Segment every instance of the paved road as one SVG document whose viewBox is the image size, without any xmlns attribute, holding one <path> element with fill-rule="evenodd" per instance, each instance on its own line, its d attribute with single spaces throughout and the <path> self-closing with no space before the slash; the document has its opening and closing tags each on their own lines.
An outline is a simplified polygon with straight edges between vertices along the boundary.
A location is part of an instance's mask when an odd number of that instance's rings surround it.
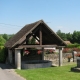
<svg viewBox="0 0 80 80">
<path fill-rule="evenodd" d="M 0 80 L 25 80 L 25 79 L 21 77 L 17 74 L 16 75 L 16 71 L 15 73 L 14 70 L 10 65 L 6 64 L 0 64 Z"/>
</svg>

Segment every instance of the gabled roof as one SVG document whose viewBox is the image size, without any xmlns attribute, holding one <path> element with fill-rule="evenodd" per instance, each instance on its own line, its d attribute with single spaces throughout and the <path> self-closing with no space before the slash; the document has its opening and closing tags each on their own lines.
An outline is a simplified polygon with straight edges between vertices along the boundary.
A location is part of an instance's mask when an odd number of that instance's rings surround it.
<svg viewBox="0 0 80 80">
<path fill-rule="evenodd" d="M 39 20 L 39 21 L 26 25 L 17 33 L 8 41 L 6 42 L 5 47 L 10 47 L 11 48 L 18 44 L 21 44 L 19 43 L 23 40 L 21 39 L 25 39 L 23 38 L 25 37 L 30 33 L 37 27 L 38 27 L 38 25 L 42 23 L 42 24 L 46 25 L 45 26 L 52 34 L 53 35 L 54 35 L 58 40 L 59 41 L 62 43 L 61 47 L 62 45 L 65 46 L 67 44 L 55 33 L 51 30 L 43 20 Z M 53 37 L 53 36 L 52 35 L 52 37 Z M 59 44 L 59 46 L 60 46 L 60 45 Z"/>
</svg>

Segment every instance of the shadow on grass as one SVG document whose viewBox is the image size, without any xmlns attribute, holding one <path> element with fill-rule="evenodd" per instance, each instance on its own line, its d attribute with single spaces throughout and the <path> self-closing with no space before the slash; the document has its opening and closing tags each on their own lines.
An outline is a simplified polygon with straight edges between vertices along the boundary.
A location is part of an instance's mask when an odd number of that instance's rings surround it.
<svg viewBox="0 0 80 80">
<path fill-rule="evenodd" d="M 80 73 L 80 72 L 74 71 L 68 71 L 71 72 L 76 73 Z"/>
<path fill-rule="evenodd" d="M 68 72 L 80 73 L 80 68 L 76 67 L 71 67 L 70 71 Z"/>
</svg>

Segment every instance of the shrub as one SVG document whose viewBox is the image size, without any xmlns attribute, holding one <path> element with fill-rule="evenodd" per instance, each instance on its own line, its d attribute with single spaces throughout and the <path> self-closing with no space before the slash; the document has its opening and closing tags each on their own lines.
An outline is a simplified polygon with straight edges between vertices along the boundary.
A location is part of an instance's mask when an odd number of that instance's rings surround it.
<svg viewBox="0 0 80 80">
<path fill-rule="evenodd" d="M 72 48 L 64 48 L 63 51 L 63 53 L 71 53 L 72 52 Z"/>
<path fill-rule="evenodd" d="M 73 51 L 80 52 L 80 48 L 73 48 Z"/>
<path fill-rule="evenodd" d="M 80 46 L 76 47 L 80 49 Z"/>
<path fill-rule="evenodd" d="M 1 63 L 5 62 L 6 57 L 5 53 L 5 49 L 4 46 L 0 46 L 0 61 Z"/>
<path fill-rule="evenodd" d="M 80 47 L 80 44 L 74 43 L 76 44 L 71 44 L 66 46 L 66 48 L 71 48 Z"/>
<path fill-rule="evenodd" d="M 0 46 L 3 46 L 5 44 L 6 40 L 1 36 L 0 37 Z"/>
<path fill-rule="evenodd" d="M 55 50 L 51 49 L 46 49 L 45 52 L 46 54 L 50 54 L 55 53 Z"/>
<path fill-rule="evenodd" d="M 80 57 L 80 53 L 76 53 L 78 54 L 75 54 L 76 57 Z"/>
</svg>

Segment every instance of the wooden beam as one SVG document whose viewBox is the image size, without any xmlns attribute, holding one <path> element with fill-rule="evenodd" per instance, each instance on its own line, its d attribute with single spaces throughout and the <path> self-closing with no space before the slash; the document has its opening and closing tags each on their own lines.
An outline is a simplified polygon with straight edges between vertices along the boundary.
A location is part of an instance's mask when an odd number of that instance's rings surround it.
<svg viewBox="0 0 80 80">
<path fill-rule="evenodd" d="M 42 45 L 42 27 L 40 25 L 40 45 Z"/>
<path fill-rule="evenodd" d="M 37 35 L 33 35 L 34 38 L 39 42 L 41 41 L 37 39 L 36 36 Z"/>
<path fill-rule="evenodd" d="M 19 44 L 21 45 L 29 39 L 32 34 L 27 35 L 26 38 Z"/>
<path fill-rule="evenodd" d="M 53 47 L 57 47 L 57 45 L 22 45 L 17 48 L 32 48 L 43 47 L 48 47 L 46 48 Z"/>
</svg>

